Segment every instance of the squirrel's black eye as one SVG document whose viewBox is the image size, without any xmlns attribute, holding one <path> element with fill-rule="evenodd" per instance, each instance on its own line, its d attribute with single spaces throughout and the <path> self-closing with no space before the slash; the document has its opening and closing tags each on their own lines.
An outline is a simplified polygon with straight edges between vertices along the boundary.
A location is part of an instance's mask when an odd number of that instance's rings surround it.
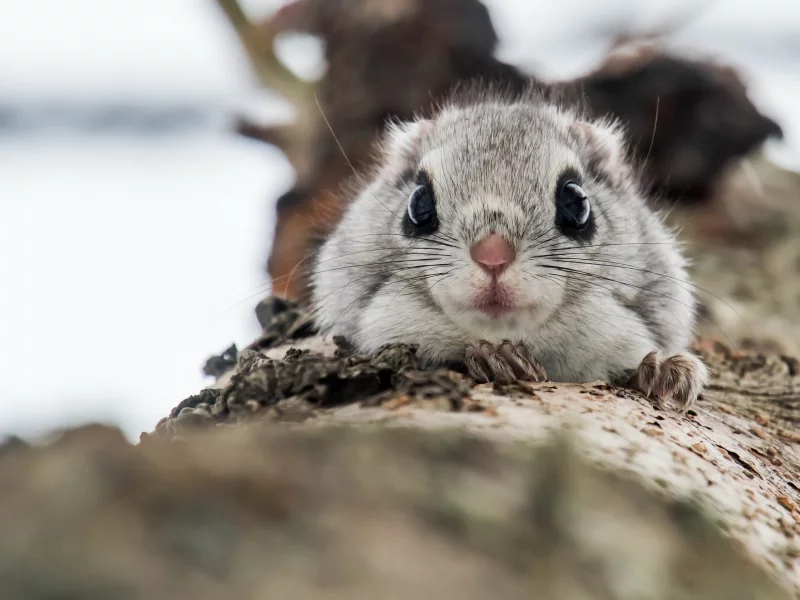
<svg viewBox="0 0 800 600">
<path fill-rule="evenodd" d="M 580 186 L 580 185 L 573 180 L 567 180 L 560 188 L 557 193 L 557 223 L 560 229 L 565 233 L 582 231 L 590 224 L 591 216 L 591 208 L 588 196 Z"/>
<path fill-rule="evenodd" d="M 414 190 L 409 199 L 407 212 L 410 222 L 411 228 L 415 234 L 422 234 L 431 233 L 437 229 L 438 225 L 438 220 L 436 212 L 434 193 L 431 184 L 427 181 L 423 181 Z"/>
</svg>

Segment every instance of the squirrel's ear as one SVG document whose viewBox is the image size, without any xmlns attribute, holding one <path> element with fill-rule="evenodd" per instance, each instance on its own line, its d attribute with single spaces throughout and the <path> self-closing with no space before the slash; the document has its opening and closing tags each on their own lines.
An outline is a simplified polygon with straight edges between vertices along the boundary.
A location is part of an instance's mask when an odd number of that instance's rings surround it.
<svg viewBox="0 0 800 600">
<path fill-rule="evenodd" d="M 576 140 L 581 148 L 585 148 L 590 170 L 600 171 L 615 184 L 622 183 L 629 180 L 631 168 L 628 162 L 627 155 L 628 150 L 626 144 L 623 130 L 619 125 L 609 122 L 590 123 L 585 121 L 580 121 L 571 126 L 570 133 Z"/>
<path fill-rule="evenodd" d="M 396 163 L 400 162 L 406 164 L 420 161 L 422 152 L 422 142 L 434 124 L 427 120 L 416 120 L 408 122 L 392 122 L 388 124 L 382 148 L 383 154 L 388 163 Z"/>
</svg>

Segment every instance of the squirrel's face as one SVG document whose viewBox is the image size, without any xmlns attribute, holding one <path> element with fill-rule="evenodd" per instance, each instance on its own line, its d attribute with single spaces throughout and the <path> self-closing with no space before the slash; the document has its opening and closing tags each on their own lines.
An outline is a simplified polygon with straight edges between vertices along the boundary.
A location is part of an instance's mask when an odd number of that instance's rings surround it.
<svg viewBox="0 0 800 600">
<path fill-rule="evenodd" d="M 628 185 L 618 172 L 608 176 L 599 168 L 593 146 L 601 136 L 617 144 L 614 132 L 571 120 L 551 106 L 486 105 L 476 109 L 444 111 L 435 121 L 423 121 L 395 133 L 395 148 L 414 154 L 411 164 L 406 161 L 396 207 L 402 202 L 401 229 L 409 257 L 419 262 L 419 271 L 433 300 L 451 319 L 475 332 L 505 330 L 512 336 L 514 328 L 543 323 L 562 303 L 569 287 L 584 280 L 587 286 L 599 266 L 592 261 L 593 249 L 608 242 L 608 210 L 624 191 L 618 184 Z M 602 149 L 612 153 L 619 146 Z M 603 164 L 607 171 L 614 164 Z"/>
</svg>

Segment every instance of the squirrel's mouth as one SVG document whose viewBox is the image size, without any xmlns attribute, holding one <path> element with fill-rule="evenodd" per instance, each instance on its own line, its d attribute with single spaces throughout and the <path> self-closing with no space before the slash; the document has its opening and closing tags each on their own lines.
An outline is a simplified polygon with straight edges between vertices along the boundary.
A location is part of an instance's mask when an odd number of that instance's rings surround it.
<svg viewBox="0 0 800 600">
<path fill-rule="evenodd" d="M 485 292 L 476 297 L 473 303 L 474 308 L 487 316 L 494 318 L 501 317 L 518 310 L 519 308 L 513 297 L 504 286 L 493 282 L 492 286 L 488 288 Z"/>
<path fill-rule="evenodd" d="M 479 311 L 489 317 L 496 318 L 501 317 L 513 312 L 516 311 L 516 307 L 512 305 L 508 305 L 498 302 L 492 302 L 479 305 L 477 307 Z"/>
</svg>

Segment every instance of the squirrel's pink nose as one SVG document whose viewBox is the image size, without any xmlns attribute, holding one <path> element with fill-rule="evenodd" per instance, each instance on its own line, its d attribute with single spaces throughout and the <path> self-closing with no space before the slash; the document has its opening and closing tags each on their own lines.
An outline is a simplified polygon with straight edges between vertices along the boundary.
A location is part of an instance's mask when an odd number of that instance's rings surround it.
<svg viewBox="0 0 800 600">
<path fill-rule="evenodd" d="M 508 267 L 513 261 L 516 255 L 515 251 L 511 245 L 499 235 L 495 234 L 490 234 L 472 247 L 470 253 L 473 260 L 482 268 L 491 274 L 498 275 Z"/>
</svg>

